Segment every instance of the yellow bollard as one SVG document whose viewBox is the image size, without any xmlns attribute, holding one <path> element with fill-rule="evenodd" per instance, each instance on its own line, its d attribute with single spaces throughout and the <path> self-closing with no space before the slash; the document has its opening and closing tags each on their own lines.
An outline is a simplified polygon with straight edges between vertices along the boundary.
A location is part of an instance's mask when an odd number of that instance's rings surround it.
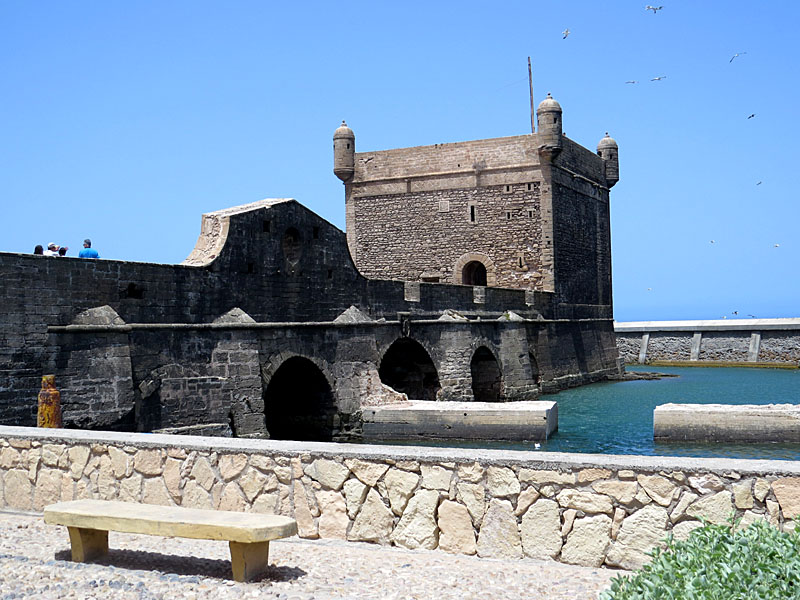
<svg viewBox="0 0 800 600">
<path fill-rule="evenodd" d="M 38 427 L 49 428 L 58 428 L 62 427 L 62 419 L 60 399 L 60 393 L 55 386 L 55 375 L 43 375 L 41 390 L 38 395 L 38 414 L 37 423 Z"/>
</svg>

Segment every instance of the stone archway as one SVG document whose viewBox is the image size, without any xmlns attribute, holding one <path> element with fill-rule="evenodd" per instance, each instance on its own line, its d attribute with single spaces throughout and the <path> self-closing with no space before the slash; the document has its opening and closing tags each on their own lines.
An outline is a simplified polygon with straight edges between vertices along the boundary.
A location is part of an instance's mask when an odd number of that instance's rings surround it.
<svg viewBox="0 0 800 600">
<path fill-rule="evenodd" d="M 453 273 L 453 283 L 465 285 L 488 286 L 495 286 L 497 282 L 494 262 L 486 254 L 478 252 L 471 252 L 463 255 L 455 262 Z"/>
<path fill-rule="evenodd" d="M 333 392 L 329 383 L 322 371 L 310 359 L 300 356 L 294 356 L 284 361 L 271 377 L 264 396 L 266 427 L 271 439 L 311 441 L 331 441 L 334 430 L 334 418 L 337 411 Z"/>
<path fill-rule="evenodd" d="M 407 394 L 409 399 L 433 401 L 437 399 L 437 395 L 441 387 L 436 368 L 429 354 L 420 343 L 410 338 L 400 338 L 393 343 L 383 356 L 379 369 L 379 374 L 381 382 L 399 392 Z"/>
<path fill-rule="evenodd" d="M 497 402 L 503 400 L 503 389 L 502 374 L 497 360 L 490 350 L 486 346 L 482 346 L 477 349 L 473 355 L 470 366 L 472 381 L 472 389 L 475 402 Z"/>
</svg>

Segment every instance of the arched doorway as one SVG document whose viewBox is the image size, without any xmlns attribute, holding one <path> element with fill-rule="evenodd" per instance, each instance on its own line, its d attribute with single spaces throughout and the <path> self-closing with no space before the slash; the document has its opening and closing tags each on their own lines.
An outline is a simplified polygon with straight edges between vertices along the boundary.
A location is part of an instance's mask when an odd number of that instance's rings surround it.
<svg viewBox="0 0 800 600">
<path fill-rule="evenodd" d="M 462 268 L 462 282 L 464 285 L 483 286 L 487 286 L 487 271 L 485 265 L 478 261 L 470 261 Z"/>
<path fill-rule="evenodd" d="M 408 395 L 409 399 L 424 400 L 436 400 L 437 393 L 441 388 L 435 365 L 427 352 L 421 344 L 409 338 L 401 338 L 394 342 L 383 356 L 379 369 L 379 375 L 382 382 L 397 391 Z"/>
<path fill-rule="evenodd" d="M 481 346 L 474 354 L 471 361 L 472 389 L 475 402 L 496 402 L 502 400 L 502 375 L 497 361 L 494 356 L 488 348 Z"/>
<path fill-rule="evenodd" d="M 265 393 L 265 414 L 267 431 L 272 439 L 312 441 L 331 441 L 333 432 L 333 423 L 336 410 L 333 394 L 329 384 L 322 372 L 312 361 L 303 357 L 292 357 L 283 362 L 271 378 Z"/>
</svg>

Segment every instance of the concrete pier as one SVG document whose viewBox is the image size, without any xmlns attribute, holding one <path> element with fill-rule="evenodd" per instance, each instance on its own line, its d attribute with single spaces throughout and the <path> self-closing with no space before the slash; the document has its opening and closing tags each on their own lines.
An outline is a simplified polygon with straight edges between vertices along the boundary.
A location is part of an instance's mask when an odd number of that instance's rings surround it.
<svg viewBox="0 0 800 600">
<path fill-rule="evenodd" d="M 366 439 L 414 439 L 422 437 L 475 440 L 546 440 L 558 427 L 557 403 L 553 401 L 526 401 L 505 403 L 408 401 L 408 403 L 371 407 L 363 410 L 363 434 Z"/>
<path fill-rule="evenodd" d="M 786 404 L 754 405 L 690 404 L 670 404 L 659 405 L 654 411 L 654 439 L 661 441 L 758 442 L 800 442 L 800 405 Z"/>
</svg>

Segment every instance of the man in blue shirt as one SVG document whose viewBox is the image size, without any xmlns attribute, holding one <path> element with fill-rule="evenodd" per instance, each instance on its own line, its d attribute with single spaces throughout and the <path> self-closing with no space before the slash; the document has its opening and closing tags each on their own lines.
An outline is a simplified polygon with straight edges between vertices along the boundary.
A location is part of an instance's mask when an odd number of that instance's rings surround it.
<svg viewBox="0 0 800 600">
<path fill-rule="evenodd" d="M 91 248 L 91 239 L 85 239 L 83 244 L 84 248 L 80 251 L 79 256 L 81 258 L 99 258 L 99 254 L 95 249 Z"/>
</svg>

